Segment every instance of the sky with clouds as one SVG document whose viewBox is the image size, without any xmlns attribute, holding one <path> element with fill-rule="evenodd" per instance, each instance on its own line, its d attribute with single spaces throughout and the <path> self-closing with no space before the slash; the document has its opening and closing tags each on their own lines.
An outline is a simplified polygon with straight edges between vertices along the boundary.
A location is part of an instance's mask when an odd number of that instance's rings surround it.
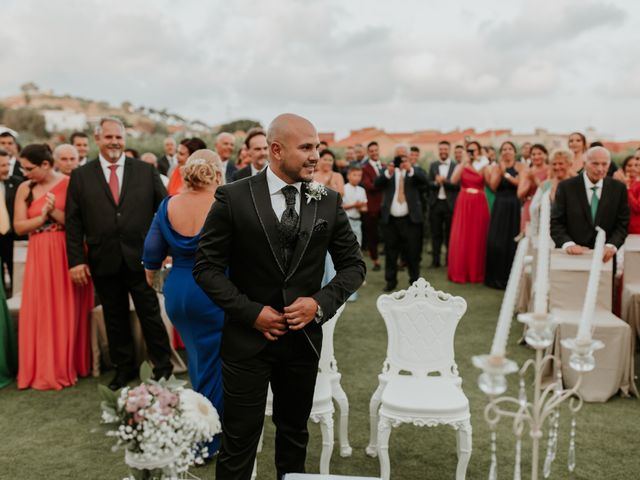
<svg viewBox="0 0 640 480">
<path fill-rule="evenodd" d="M 254 118 L 265 124 L 277 114 L 289 110 L 309 117 L 321 131 L 335 131 L 341 138 L 351 129 L 374 125 L 392 131 L 467 128 L 508 128 L 527 133 L 538 126 L 562 133 L 592 127 L 619 140 L 640 137 L 636 112 L 640 111 L 640 7 L 639 1 L 574 0 L 487 0 L 479 1 L 404 0 L 373 2 L 362 0 L 271 0 L 195 1 L 147 0 L 126 1 L 3 0 L 3 25 L 0 31 L 0 96 L 18 93 L 20 84 L 32 80 L 42 88 L 119 104 L 123 101 L 171 111 L 215 125 L 235 118 Z"/>
</svg>

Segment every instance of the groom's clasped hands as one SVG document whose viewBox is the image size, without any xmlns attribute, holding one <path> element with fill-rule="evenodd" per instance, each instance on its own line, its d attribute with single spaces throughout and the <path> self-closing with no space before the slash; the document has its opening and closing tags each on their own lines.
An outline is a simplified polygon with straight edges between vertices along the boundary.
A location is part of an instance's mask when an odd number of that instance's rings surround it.
<svg viewBox="0 0 640 480">
<path fill-rule="evenodd" d="M 262 332 L 265 337 L 271 341 L 275 341 L 289 330 L 299 330 L 305 327 L 315 316 L 318 309 L 318 303 L 311 297 L 298 297 L 292 304 L 284 308 L 284 313 L 281 313 L 269 306 L 263 307 L 254 324 L 254 328 Z"/>
</svg>

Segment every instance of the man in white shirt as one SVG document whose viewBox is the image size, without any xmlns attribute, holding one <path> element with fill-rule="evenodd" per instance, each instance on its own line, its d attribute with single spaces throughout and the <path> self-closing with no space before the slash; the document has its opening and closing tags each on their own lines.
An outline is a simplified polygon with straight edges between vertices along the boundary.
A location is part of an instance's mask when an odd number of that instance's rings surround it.
<svg viewBox="0 0 640 480">
<path fill-rule="evenodd" d="M 161 175 L 163 175 L 167 177 L 171 175 L 178 163 L 177 156 L 177 145 L 176 140 L 172 137 L 166 137 L 163 143 L 164 154 L 157 161 L 157 168 Z"/>
<path fill-rule="evenodd" d="M 397 265 L 398 257 L 401 253 L 407 263 L 410 285 L 420 277 L 420 259 L 422 248 L 423 211 L 420 195 L 421 187 L 427 184 L 427 178 L 425 173 L 421 168 L 411 166 L 408 156 L 398 156 L 376 180 L 376 185 L 382 189 L 383 196 L 380 219 L 383 229 L 385 244 L 385 276 L 386 284 L 384 291 L 393 291 L 397 285 Z"/>
<path fill-rule="evenodd" d="M 439 159 L 431 164 L 429 170 L 429 191 L 428 200 L 430 227 L 432 238 L 432 253 L 433 257 L 431 266 L 437 268 L 441 266 L 441 253 L 442 245 L 448 246 L 453 210 L 460 185 L 452 184 L 450 180 L 456 166 L 455 162 L 449 158 L 450 152 L 450 143 L 444 140 L 439 142 L 438 149 Z"/>
</svg>

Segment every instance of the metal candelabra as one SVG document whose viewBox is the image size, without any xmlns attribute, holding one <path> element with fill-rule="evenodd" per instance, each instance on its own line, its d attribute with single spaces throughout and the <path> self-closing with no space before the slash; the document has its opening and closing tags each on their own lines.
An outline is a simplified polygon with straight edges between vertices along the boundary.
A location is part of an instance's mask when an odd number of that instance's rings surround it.
<svg viewBox="0 0 640 480">
<path fill-rule="evenodd" d="M 503 357 L 488 355 L 473 356 L 473 364 L 484 372 L 479 376 L 479 387 L 489 398 L 489 402 L 484 411 L 485 419 L 491 428 L 491 460 L 489 480 L 497 480 L 496 429 L 501 419 L 506 418 L 513 419 L 513 432 L 516 437 L 515 451 L 514 480 L 521 480 L 521 445 L 522 436 L 527 426 L 532 440 L 532 451 L 531 480 L 537 480 L 539 475 L 540 445 L 543 437 L 544 423 L 548 419 L 548 432 L 547 449 L 543 467 L 543 478 L 548 478 L 551 472 L 551 467 L 556 455 L 561 404 L 567 400 L 569 409 L 572 413 L 568 457 L 568 470 L 572 473 L 576 466 L 575 444 L 576 424 L 575 415 L 582 407 L 582 398 L 578 392 L 582 379 L 582 374 L 591 371 L 595 366 L 593 351 L 604 347 L 602 342 L 591 339 L 584 341 L 575 338 L 562 340 L 562 345 L 571 351 L 569 366 L 579 374 L 576 384 L 570 389 L 563 388 L 562 371 L 559 358 L 543 352 L 553 344 L 557 323 L 551 314 L 542 315 L 530 313 L 518 315 L 519 320 L 527 325 L 525 342 L 536 350 L 535 359 L 528 359 L 519 370 L 519 397 L 503 396 L 507 389 L 506 375 L 516 372 L 518 368 L 516 363 Z M 534 384 L 531 399 L 527 394 L 525 375 L 531 368 L 534 373 Z M 556 371 L 555 380 L 543 386 L 543 374 L 550 368 Z"/>
</svg>

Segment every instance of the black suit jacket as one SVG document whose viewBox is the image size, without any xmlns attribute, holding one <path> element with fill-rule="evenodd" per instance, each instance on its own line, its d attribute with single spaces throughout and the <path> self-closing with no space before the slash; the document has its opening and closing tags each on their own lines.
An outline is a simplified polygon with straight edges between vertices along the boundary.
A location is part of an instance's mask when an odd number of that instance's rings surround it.
<svg viewBox="0 0 640 480">
<path fill-rule="evenodd" d="M 408 206 L 409 216 L 413 223 L 423 223 L 423 214 L 420 191 L 423 186 L 427 184 L 427 177 L 425 172 L 419 167 L 413 167 L 414 171 L 413 176 L 405 175 L 405 194 Z M 383 197 L 381 209 L 381 221 L 384 225 L 389 221 L 391 206 L 395 191 L 395 178 L 388 179 L 384 172 L 376 178 L 375 185 L 383 190 Z M 395 174 L 399 174 L 399 169 L 395 168 Z"/>
<path fill-rule="evenodd" d="M 233 176 L 237 169 L 233 160 L 229 160 L 227 163 L 226 167 L 225 178 L 226 183 L 230 183 L 233 182 Z"/>
<path fill-rule="evenodd" d="M 436 181 L 436 178 L 439 174 L 439 167 L 440 161 L 437 160 L 430 164 L 429 170 L 428 185 L 429 190 L 428 201 L 428 205 L 432 206 L 437 202 L 440 186 Z M 450 181 L 452 175 L 457 165 L 455 161 L 451 160 L 445 181 L 443 184 L 447 201 L 453 211 L 456 198 L 460 188 L 458 184 L 452 184 Z"/>
<path fill-rule="evenodd" d="M 246 166 L 242 168 L 243 169 L 235 170 L 232 176 L 232 181 L 236 181 L 245 178 L 251 177 L 251 165 Z"/>
<path fill-rule="evenodd" d="M 4 182 L 5 192 L 5 201 L 9 216 L 11 226 L 11 230 L 4 235 L 0 235 L 0 261 L 6 265 L 11 279 L 13 278 L 13 255 L 14 241 L 16 238 L 13 229 L 13 218 L 15 199 L 17 188 L 24 180 L 22 177 L 11 176 Z M 11 295 L 11 291 L 7 291 L 6 293 L 9 298 Z"/>
<path fill-rule="evenodd" d="M 623 183 L 608 177 L 604 179 L 601 196 L 596 214 L 595 225 L 591 218 L 590 199 L 591 192 L 587 192 L 584 183 L 583 174 L 559 183 L 551 215 L 551 235 L 558 249 L 567 242 L 572 241 L 579 245 L 593 248 L 595 244 L 596 234 L 595 226 L 600 226 L 606 233 L 606 242 L 614 245 L 619 249 L 623 244 L 628 232 L 630 214 L 626 187 Z"/>
<path fill-rule="evenodd" d="M 73 171 L 68 189 L 65 214 L 68 263 L 70 268 L 87 262 L 93 275 L 111 275 L 117 273 L 123 263 L 133 271 L 143 271 L 141 262 L 144 240 L 158 205 L 167 194 L 158 172 L 153 166 L 136 159 L 126 158 L 119 204 L 115 204 L 99 161 L 93 161 Z M 88 261 L 86 257 L 84 245 L 85 241 L 88 247 Z"/>
<path fill-rule="evenodd" d="M 259 174 L 218 188 L 215 201 L 205 223 L 196 255 L 193 275 L 200 287 L 226 314 L 221 351 L 223 358 L 238 360 L 249 358 L 264 348 L 269 341 L 253 326 L 263 307 L 267 305 L 281 312 L 298 297 L 313 297 L 319 304 L 323 313 L 323 321 L 330 319 L 338 309 L 363 282 L 366 270 L 356 238 L 351 229 L 339 195 L 330 189 L 321 200 L 306 202 L 303 183 L 300 210 L 300 232 L 291 259 L 289 269 L 285 268 L 278 232 L 278 220 L 272 208 L 265 170 Z M 302 331 L 289 331 L 284 335 L 296 335 L 305 343 L 305 335 L 319 354 L 322 342 L 322 326 L 312 320 Z M 327 285 L 321 288 L 326 252 L 331 254 L 337 274 Z"/>
<path fill-rule="evenodd" d="M 162 156 L 158 158 L 157 165 L 158 170 L 160 174 L 167 176 L 170 166 L 170 162 L 166 155 L 162 155 Z"/>
<path fill-rule="evenodd" d="M 10 173 L 10 178 L 14 178 L 21 182 L 26 180 L 26 178 L 22 172 L 20 163 L 17 159 L 12 170 Z"/>
</svg>

